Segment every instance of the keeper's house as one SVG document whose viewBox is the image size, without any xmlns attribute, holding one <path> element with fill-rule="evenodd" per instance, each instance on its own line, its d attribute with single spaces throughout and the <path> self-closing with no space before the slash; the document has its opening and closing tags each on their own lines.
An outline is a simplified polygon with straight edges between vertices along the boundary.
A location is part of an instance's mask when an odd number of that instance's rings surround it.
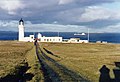
<svg viewBox="0 0 120 82">
<path fill-rule="evenodd" d="M 68 41 L 68 43 L 89 43 L 88 40 L 80 40 L 80 38 L 70 38 Z"/>
<path fill-rule="evenodd" d="M 38 33 L 37 40 L 38 38 L 38 42 L 57 42 L 61 43 L 62 41 L 62 37 L 46 37 L 41 35 L 43 34 Z"/>
</svg>

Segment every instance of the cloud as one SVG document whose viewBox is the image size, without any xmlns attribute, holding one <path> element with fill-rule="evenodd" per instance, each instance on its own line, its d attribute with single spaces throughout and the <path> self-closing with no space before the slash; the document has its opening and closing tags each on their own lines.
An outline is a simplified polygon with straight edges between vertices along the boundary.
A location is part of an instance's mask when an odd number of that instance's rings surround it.
<svg viewBox="0 0 120 82">
<path fill-rule="evenodd" d="M 17 14 L 15 12 L 16 10 L 21 8 L 21 9 L 25 6 L 19 1 L 21 0 L 1 0 L 0 3 L 0 8 L 5 10 L 8 11 L 8 14 Z"/>
<path fill-rule="evenodd" d="M 119 26 L 120 28 L 120 22 L 115 25 L 108 26 L 107 28 L 109 28 L 109 27 L 114 29 L 118 29 L 119 28 L 120 30 Z"/>
<path fill-rule="evenodd" d="M 14 20 L 4 21 L 5 20 L 0 20 L 0 31 L 17 31 L 18 27 L 18 21 Z"/>
<path fill-rule="evenodd" d="M 120 21 L 120 12 L 117 12 L 120 10 L 112 10 L 108 8 L 106 8 L 99 6 L 87 6 L 89 7 L 81 8 L 77 8 L 63 11 L 59 12 L 55 15 L 56 20 L 59 20 L 58 23 L 65 24 L 71 24 L 75 25 L 74 24 L 78 25 L 82 25 L 92 28 L 98 28 L 96 29 L 100 28 L 104 28 L 105 26 L 114 25 Z"/>
<path fill-rule="evenodd" d="M 65 24 L 70 24 L 68 23 L 73 24 L 79 22 L 78 20 L 80 17 L 83 12 L 84 14 L 84 9 L 80 8 L 73 8 L 75 9 L 70 9 L 58 12 L 57 12 L 55 16 L 56 20 L 58 20 L 60 23 Z M 74 13 L 73 14 L 73 12 L 74 12 Z"/>
<path fill-rule="evenodd" d="M 47 19 L 51 21 L 51 19 L 53 19 L 52 23 L 53 21 L 57 21 L 54 19 L 59 19 L 54 17 L 57 13 L 61 12 L 60 13 L 62 12 L 80 8 L 83 9 L 84 9 L 85 6 L 88 6 L 96 4 L 107 3 L 113 2 L 116 0 L 98 0 L 100 1 L 96 0 L 34 0 L 36 1 L 31 0 L 27 1 L 28 0 L 1 0 L 0 3 L 0 8 L 3 9 L 2 12 L 3 10 L 7 11 L 8 14 L 10 14 L 8 18 L 17 19 L 20 17 L 22 17 L 26 19 L 31 19 L 35 18 L 33 19 L 38 20 L 41 18 L 43 19 L 43 18 Z M 75 13 L 71 11 L 70 13 L 74 13 L 73 14 Z M 69 13 L 65 14 L 67 15 L 68 14 L 69 16 Z M 7 20 L 7 17 L 3 18 L 5 19 L 6 18 Z M 61 3 L 62 5 L 62 6 L 60 5 Z M 13 4 L 14 2 L 14 6 Z M 45 22 L 44 20 L 43 22 Z"/>
<path fill-rule="evenodd" d="M 73 32 L 80 31 L 78 32 L 83 31 L 81 32 L 85 31 L 86 31 L 87 27 L 83 26 L 75 25 L 62 25 L 54 23 L 52 24 L 43 24 L 45 23 L 41 24 L 34 24 L 29 21 L 25 21 L 25 25 L 24 28 L 25 26 L 25 31 L 28 32 L 42 32 L 46 31 L 51 32 L 57 32 L 55 31 L 59 32 L 57 31 L 62 32 L 70 32 L 75 31 Z M 4 29 L 4 31 L 18 31 L 18 21 L 13 20 L 7 21 L 2 21 L 1 19 L 0 24 L 0 28 L 1 30 Z"/>
<path fill-rule="evenodd" d="M 26 30 L 24 31 L 33 32 L 87 32 L 88 28 L 87 26 L 73 25 L 67 25 L 53 24 L 33 24 L 29 25 L 31 24 L 27 24 L 25 25 L 26 29 L 25 27 Z M 89 29 L 91 33 L 94 32 L 98 33 L 101 32 L 99 33 L 104 32 L 111 32 L 111 33 L 115 32 L 119 32 L 120 28 L 118 27 L 120 27 L 120 23 L 118 23 L 114 25 L 110 25 L 106 27 L 102 28 L 89 28 Z"/>
<path fill-rule="evenodd" d="M 37 15 L 35 16 L 40 16 L 46 13 L 53 12 L 58 12 L 63 11 L 69 9 L 77 8 L 80 7 L 89 6 L 91 5 L 105 3 L 113 2 L 116 0 L 98 0 L 100 1 L 96 0 L 34 0 L 36 1 L 31 0 L 27 1 L 28 0 L 1 0 L 0 3 L 0 8 L 4 9 L 4 10 L 8 11 L 8 14 L 12 15 L 17 14 L 15 15 L 17 18 L 18 14 L 24 17 L 34 16 Z M 64 3 L 64 6 L 59 5 L 61 4 L 63 5 Z"/>
<path fill-rule="evenodd" d="M 28 0 L 1 0 L 0 3 L 0 19 L 3 21 L 0 21 L 0 26 L 8 29 L 8 27 L 10 27 L 9 29 L 17 31 L 17 22 L 21 18 L 25 19 L 26 24 L 25 28 L 26 26 L 27 31 L 39 31 L 36 29 L 39 29 L 41 31 L 72 31 L 85 30 L 82 28 L 86 28 L 85 29 L 88 27 L 92 29 L 94 26 L 94 29 L 98 29 L 100 28 L 102 29 L 108 27 L 106 26 L 116 25 L 120 20 L 120 15 L 119 10 L 113 10 L 108 8 L 102 7 L 101 3 L 102 4 L 107 3 L 109 4 L 118 1 L 116 0 Z M 17 21 L 16 22 L 13 22 L 13 21 Z M 4 19 L 4 24 L 3 22 Z"/>
<path fill-rule="evenodd" d="M 73 32 L 71 31 L 76 32 L 79 31 L 77 32 L 83 31 L 81 32 L 85 31 L 86 32 L 87 27 L 83 26 L 75 25 L 67 25 L 53 24 L 27 24 L 25 25 L 26 27 L 26 31 L 30 31 L 33 32 L 31 31 L 38 32 L 45 32 L 43 31 L 52 32 Z"/>
<path fill-rule="evenodd" d="M 107 3 L 111 3 L 116 1 L 118 0 L 59 0 L 59 4 L 62 5 L 71 4 L 75 4 L 81 6 L 89 6 L 98 4 Z"/>
<path fill-rule="evenodd" d="M 2 27 L 6 27 L 11 26 L 9 27 L 16 26 L 18 23 L 18 21 L 10 20 L 12 21 L 4 21 L 0 20 L 0 26 Z"/>
<path fill-rule="evenodd" d="M 45 23 L 39 24 L 34 24 L 30 21 L 25 21 L 25 32 L 87 32 L 88 27 L 91 33 L 92 32 L 119 32 L 120 28 L 119 29 L 120 25 L 120 22 L 113 25 L 110 24 L 105 27 L 104 26 L 103 24 L 103 28 L 89 28 L 88 26 L 82 25 L 69 25 L 71 24 L 67 25 L 63 25 L 55 23 L 51 24 L 43 24 Z M 0 24 L 0 31 L 17 31 L 18 33 L 18 21 L 14 20 L 6 21 L 2 21 L 1 19 Z"/>
<path fill-rule="evenodd" d="M 60 0 L 59 3 L 60 5 L 67 4 L 74 2 L 74 0 Z"/>
<path fill-rule="evenodd" d="M 106 19 L 111 20 L 116 20 L 116 19 L 120 20 L 120 14 L 119 16 L 120 13 L 113 10 L 112 12 L 110 9 L 109 9 L 101 7 L 93 6 L 86 8 L 84 13 L 81 15 L 80 20 L 83 22 L 88 22 L 98 20 L 108 20 Z"/>
<path fill-rule="evenodd" d="M 108 32 L 120 32 L 119 29 L 120 31 L 120 22 L 114 25 L 107 26 L 107 27 L 103 29 L 108 30 Z"/>
</svg>

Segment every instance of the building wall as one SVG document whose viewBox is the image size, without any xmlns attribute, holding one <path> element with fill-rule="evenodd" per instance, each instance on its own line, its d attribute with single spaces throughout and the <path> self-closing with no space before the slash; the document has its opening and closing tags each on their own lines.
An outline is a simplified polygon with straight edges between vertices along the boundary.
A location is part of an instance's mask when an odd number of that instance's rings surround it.
<svg viewBox="0 0 120 82">
<path fill-rule="evenodd" d="M 30 40 L 28 41 L 33 42 L 34 42 L 34 35 L 30 35 L 29 38 L 30 36 Z"/>
<path fill-rule="evenodd" d="M 39 42 L 62 42 L 62 37 L 42 37 L 38 38 L 39 40 Z"/>
<path fill-rule="evenodd" d="M 23 37 L 25 38 L 21 41 L 28 42 L 34 42 L 34 35 L 30 35 L 29 37 Z"/>
<path fill-rule="evenodd" d="M 79 39 L 77 38 L 71 38 L 67 41 L 70 43 L 79 43 Z"/>
<path fill-rule="evenodd" d="M 88 40 L 81 40 L 78 38 L 70 38 L 68 41 L 68 43 L 89 43 Z"/>
<path fill-rule="evenodd" d="M 30 37 L 24 37 L 24 40 L 22 41 L 29 42 L 30 41 Z"/>
<path fill-rule="evenodd" d="M 20 25 L 18 26 L 19 30 L 19 41 L 23 41 L 24 39 L 24 26 L 22 25 Z"/>
<path fill-rule="evenodd" d="M 88 40 L 79 40 L 80 43 L 89 43 Z"/>
</svg>

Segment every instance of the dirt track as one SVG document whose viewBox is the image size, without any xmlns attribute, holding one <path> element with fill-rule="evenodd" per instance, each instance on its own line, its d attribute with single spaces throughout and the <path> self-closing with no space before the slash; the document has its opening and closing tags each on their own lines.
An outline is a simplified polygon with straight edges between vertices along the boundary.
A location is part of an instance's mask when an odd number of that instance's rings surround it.
<svg viewBox="0 0 120 82">
<path fill-rule="evenodd" d="M 36 47 L 36 53 L 42 67 L 41 71 L 42 70 L 43 71 L 45 79 L 45 82 L 49 82 L 47 81 L 52 82 L 91 82 L 87 80 L 76 73 L 68 69 L 64 66 L 60 64 L 53 59 L 49 57 L 43 52 L 39 46 L 39 44 L 37 44 Z"/>
</svg>

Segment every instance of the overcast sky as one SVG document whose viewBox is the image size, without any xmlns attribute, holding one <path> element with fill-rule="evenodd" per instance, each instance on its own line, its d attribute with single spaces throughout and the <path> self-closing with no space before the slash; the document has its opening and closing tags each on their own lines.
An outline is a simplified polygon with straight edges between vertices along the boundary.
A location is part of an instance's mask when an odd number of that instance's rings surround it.
<svg viewBox="0 0 120 82">
<path fill-rule="evenodd" d="M 25 29 L 26 31 L 47 32 L 55 31 L 58 32 L 87 32 L 88 27 L 90 30 L 90 32 L 119 32 L 120 34 L 120 0 L 0 0 L 0 31 L 18 31 L 18 22 L 22 17 L 25 22 Z"/>
</svg>

